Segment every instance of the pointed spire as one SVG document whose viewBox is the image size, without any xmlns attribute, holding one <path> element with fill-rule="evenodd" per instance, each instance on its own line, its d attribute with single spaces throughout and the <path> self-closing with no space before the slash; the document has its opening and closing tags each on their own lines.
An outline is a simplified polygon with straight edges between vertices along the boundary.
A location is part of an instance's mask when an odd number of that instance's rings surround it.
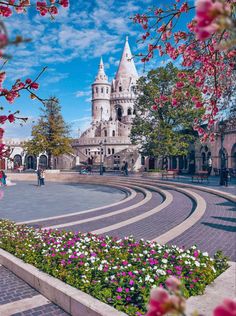
<svg viewBox="0 0 236 316">
<path fill-rule="evenodd" d="M 108 78 L 105 73 L 103 61 L 102 57 L 101 57 L 99 66 L 98 73 L 95 80 L 96 84 L 97 82 L 102 83 L 106 83 L 108 82 Z"/>
<path fill-rule="evenodd" d="M 126 36 L 126 40 L 122 56 L 120 61 L 118 70 L 116 76 L 116 80 L 120 78 L 120 77 L 124 78 L 124 77 L 128 78 L 132 77 L 135 79 L 139 78 L 138 77 L 138 74 L 136 69 L 130 48 L 128 40 L 128 36 Z"/>
</svg>

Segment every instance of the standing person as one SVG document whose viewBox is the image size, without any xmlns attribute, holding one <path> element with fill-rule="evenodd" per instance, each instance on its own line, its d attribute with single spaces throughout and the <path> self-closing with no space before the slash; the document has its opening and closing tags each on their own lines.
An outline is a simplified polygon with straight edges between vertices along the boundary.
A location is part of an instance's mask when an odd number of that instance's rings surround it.
<svg viewBox="0 0 236 316">
<path fill-rule="evenodd" d="M 0 186 L 4 185 L 3 184 L 3 172 L 4 171 L 0 170 Z"/>
<path fill-rule="evenodd" d="M 6 183 L 6 179 L 7 177 L 4 171 L 2 169 L 2 182 L 4 186 L 8 185 Z"/>
<path fill-rule="evenodd" d="M 37 172 L 37 176 L 38 186 L 41 186 L 41 170 L 39 167 L 36 172 Z"/>
<path fill-rule="evenodd" d="M 44 169 L 41 169 L 40 177 L 41 185 L 45 185 L 45 173 Z"/>
<path fill-rule="evenodd" d="M 128 176 L 128 163 L 126 160 L 124 163 L 124 175 L 127 176 Z"/>
<path fill-rule="evenodd" d="M 209 157 L 208 162 L 208 175 L 211 175 L 212 167 L 212 159 L 213 158 Z"/>
</svg>

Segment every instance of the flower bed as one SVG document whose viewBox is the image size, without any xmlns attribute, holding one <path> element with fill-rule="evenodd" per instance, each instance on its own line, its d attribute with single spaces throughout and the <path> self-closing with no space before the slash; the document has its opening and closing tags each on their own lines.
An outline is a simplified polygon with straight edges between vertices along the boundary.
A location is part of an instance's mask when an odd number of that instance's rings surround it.
<svg viewBox="0 0 236 316">
<path fill-rule="evenodd" d="M 0 247 L 45 272 L 61 280 L 130 315 L 145 315 L 151 288 L 165 284 L 165 280 L 171 275 L 179 277 L 184 289 L 183 294 L 187 297 L 203 293 L 206 286 L 228 267 L 226 260 L 221 254 L 217 254 L 214 259 L 210 258 L 207 253 L 202 253 L 194 246 L 186 251 L 175 246 L 162 246 L 156 243 L 142 240 L 136 241 L 131 237 L 120 239 L 109 237 L 101 237 L 89 233 L 85 234 L 53 230 L 44 230 L 31 228 L 23 225 L 19 226 L 10 221 L 0 220 Z"/>
</svg>

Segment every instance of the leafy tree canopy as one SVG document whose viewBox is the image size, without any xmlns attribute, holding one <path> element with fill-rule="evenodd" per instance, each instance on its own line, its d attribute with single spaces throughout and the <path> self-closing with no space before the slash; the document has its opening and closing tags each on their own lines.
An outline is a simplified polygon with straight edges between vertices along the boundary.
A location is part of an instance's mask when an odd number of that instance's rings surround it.
<svg viewBox="0 0 236 316">
<path fill-rule="evenodd" d="M 197 136 L 193 129 L 193 122 L 195 118 L 203 114 L 203 110 L 195 108 L 193 100 L 201 98 L 197 89 L 189 85 L 182 88 L 186 91 L 181 91 L 181 103 L 175 104 L 170 97 L 180 79 L 177 75 L 181 72 L 169 62 L 166 67 L 162 67 L 149 71 L 147 76 L 139 78 L 137 90 L 139 95 L 136 102 L 136 116 L 134 119 L 131 134 L 131 139 L 133 143 L 139 144 L 141 152 L 145 155 L 165 157 L 166 156 L 186 155 L 188 151 L 189 145 L 194 139 Z M 184 81 L 183 77 L 181 80 Z"/>
<path fill-rule="evenodd" d="M 71 142 L 71 138 L 69 136 L 70 130 L 69 126 L 65 122 L 63 118 L 61 112 L 61 108 L 58 99 L 54 97 L 51 97 L 48 102 L 45 103 L 45 108 L 41 108 L 42 113 L 36 125 L 32 129 L 32 139 L 24 144 L 24 148 L 30 153 L 36 155 L 40 153 L 46 152 L 48 156 L 49 168 L 51 167 L 51 160 L 52 156 L 56 157 L 63 154 L 72 152 Z"/>
</svg>

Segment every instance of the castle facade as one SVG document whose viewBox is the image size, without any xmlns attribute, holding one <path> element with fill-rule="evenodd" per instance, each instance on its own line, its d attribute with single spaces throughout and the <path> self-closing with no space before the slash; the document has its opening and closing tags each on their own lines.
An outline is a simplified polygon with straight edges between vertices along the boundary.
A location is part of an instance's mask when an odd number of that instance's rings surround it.
<svg viewBox="0 0 236 316">
<path fill-rule="evenodd" d="M 92 85 L 92 119 L 91 126 L 82 134 L 80 138 L 74 141 L 73 145 L 78 159 L 77 163 L 85 162 L 91 164 L 100 164 L 101 162 L 108 168 L 114 168 L 119 166 L 124 160 L 128 162 L 129 168 L 136 171 L 140 166 L 140 159 L 136 146 L 132 145 L 129 137 L 131 129 L 132 121 L 135 115 L 134 103 L 137 96 L 135 92 L 136 85 L 138 78 L 138 74 L 132 56 L 127 37 L 122 55 L 115 78 L 110 83 L 105 72 L 103 61 L 101 58 L 96 78 Z"/>
</svg>

